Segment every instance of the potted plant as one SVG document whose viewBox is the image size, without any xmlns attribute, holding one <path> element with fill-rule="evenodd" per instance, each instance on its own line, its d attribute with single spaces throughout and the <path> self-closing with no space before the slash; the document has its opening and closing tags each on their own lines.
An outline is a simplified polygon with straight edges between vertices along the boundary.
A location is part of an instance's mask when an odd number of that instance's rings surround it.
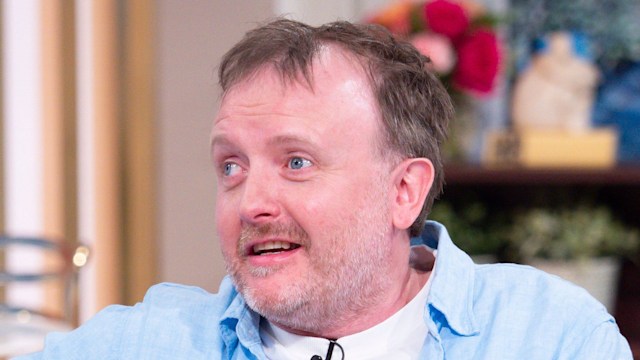
<svg viewBox="0 0 640 360">
<path fill-rule="evenodd" d="M 612 312 L 616 292 L 617 276 L 620 266 L 620 260 L 622 256 L 635 254 L 639 248 L 640 238 L 637 229 L 627 227 L 615 218 L 608 208 L 581 205 L 575 208 L 532 208 L 516 214 L 511 225 L 506 228 L 504 232 L 510 254 L 514 260 L 528 264 L 545 271 L 562 277 L 584 288 Z"/>
<path fill-rule="evenodd" d="M 497 256 L 505 246 L 504 241 L 499 236 L 493 236 L 493 232 L 488 230 L 492 228 L 488 221 L 487 210 L 481 203 L 477 202 L 470 203 L 459 209 L 455 209 L 450 203 L 441 201 L 435 204 L 429 218 L 439 222 L 446 226 L 453 242 L 472 257 L 475 263 L 492 263 L 497 261 Z"/>
</svg>

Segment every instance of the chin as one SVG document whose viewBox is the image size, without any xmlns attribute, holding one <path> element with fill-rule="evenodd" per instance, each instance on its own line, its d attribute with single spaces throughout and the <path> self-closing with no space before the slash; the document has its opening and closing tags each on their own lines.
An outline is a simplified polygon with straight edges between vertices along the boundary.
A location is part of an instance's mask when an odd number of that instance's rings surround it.
<svg viewBox="0 0 640 360">
<path fill-rule="evenodd" d="M 290 286 L 282 286 L 275 284 L 268 284 L 262 283 L 255 286 L 250 285 L 240 291 L 250 308 L 270 320 L 291 317 L 305 307 L 308 299 L 295 295 L 296 291 Z"/>
<path fill-rule="evenodd" d="M 267 268 L 263 267 L 253 267 L 249 268 L 245 267 L 241 269 L 234 269 L 230 272 L 232 279 L 238 290 L 249 303 L 258 304 L 267 304 L 278 302 L 287 297 L 287 290 L 296 279 L 292 279 L 290 275 L 285 274 L 272 267 Z"/>
</svg>

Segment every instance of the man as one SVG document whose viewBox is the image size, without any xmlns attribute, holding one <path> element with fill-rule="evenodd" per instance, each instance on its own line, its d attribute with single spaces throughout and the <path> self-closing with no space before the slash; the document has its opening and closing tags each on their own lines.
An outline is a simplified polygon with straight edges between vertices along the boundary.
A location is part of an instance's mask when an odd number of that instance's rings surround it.
<svg viewBox="0 0 640 360">
<path fill-rule="evenodd" d="M 223 58 L 219 73 L 224 96 L 212 130 L 212 157 L 218 173 L 217 227 L 229 275 L 215 296 L 195 288 L 168 284 L 152 287 L 143 302 L 133 307 L 109 307 L 71 334 L 49 336 L 44 352 L 31 358 L 92 359 L 478 359 L 631 359 L 631 354 L 612 317 L 583 290 L 528 267 L 509 265 L 477 266 L 451 242 L 443 226 L 425 220 L 436 195 L 442 190 L 443 176 L 440 150 L 453 109 L 444 88 L 426 68 L 427 60 L 408 44 L 396 41 L 382 28 L 338 22 L 315 28 L 287 20 L 277 20 L 252 31 Z"/>
</svg>

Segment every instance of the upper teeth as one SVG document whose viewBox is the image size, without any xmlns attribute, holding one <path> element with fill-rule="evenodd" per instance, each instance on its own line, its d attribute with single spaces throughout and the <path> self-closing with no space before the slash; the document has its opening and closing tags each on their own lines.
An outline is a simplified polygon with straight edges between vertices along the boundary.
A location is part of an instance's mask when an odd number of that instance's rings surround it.
<svg viewBox="0 0 640 360">
<path fill-rule="evenodd" d="M 262 243 L 253 246 L 253 252 L 255 253 L 259 253 L 264 251 L 269 250 L 279 249 L 286 250 L 290 249 L 291 245 L 290 243 L 282 241 L 270 241 Z"/>
</svg>

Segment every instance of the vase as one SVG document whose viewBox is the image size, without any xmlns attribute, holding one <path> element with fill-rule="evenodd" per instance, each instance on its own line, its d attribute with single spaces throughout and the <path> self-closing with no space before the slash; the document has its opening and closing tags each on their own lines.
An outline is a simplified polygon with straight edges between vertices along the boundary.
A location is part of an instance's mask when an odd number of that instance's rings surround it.
<svg viewBox="0 0 640 360">
<path fill-rule="evenodd" d="M 475 164 L 480 163 L 483 156 L 486 135 L 493 131 L 501 130 L 506 128 L 506 109 L 505 100 L 500 91 L 496 90 L 492 96 L 477 97 L 470 95 L 460 95 L 454 98 L 454 104 L 456 111 L 456 115 L 450 127 L 450 132 L 449 142 L 445 147 L 445 155 L 448 161 L 461 162 Z"/>
</svg>

